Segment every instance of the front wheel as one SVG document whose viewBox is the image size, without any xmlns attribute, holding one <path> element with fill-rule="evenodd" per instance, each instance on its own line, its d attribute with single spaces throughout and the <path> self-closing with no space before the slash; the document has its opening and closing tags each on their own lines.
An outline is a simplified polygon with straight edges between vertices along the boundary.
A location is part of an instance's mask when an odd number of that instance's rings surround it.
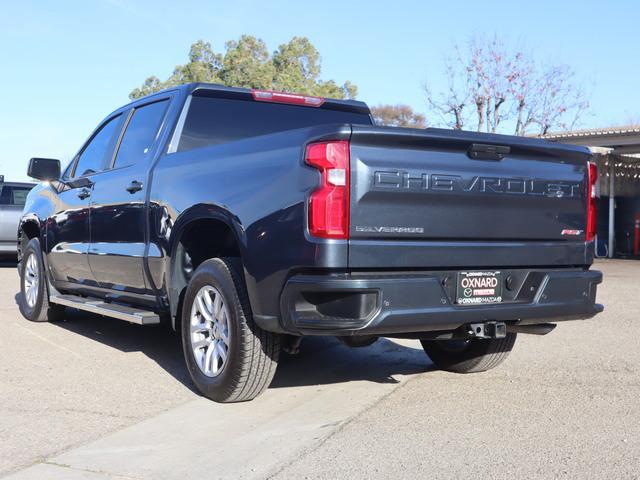
<svg viewBox="0 0 640 480">
<path fill-rule="evenodd" d="M 245 285 L 234 259 L 217 258 L 206 261 L 199 265 L 189 283 L 184 299 L 181 328 L 183 348 L 186 363 L 192 379 L 201 393 L 208 398 L 218 402 L 236 402 L 250 400 L 262 393 L 270 384 L 276 370 L 280 349 L 279 336 L 261 329 L 253 321 Z"/>
<path fill-rule="evenodd" d="M 41 322 L 61 320 L 65 312 L 65 308 L 60 305 L 50 305 L 49 299 L 44 266 L 40 244 L 38 238 L 33 238 L 28 243 L 23 252 L 20 267 L 20 295 L 18 301 L 19 308 L 22 315 L 27 319 L 34 322 Z"/>
<path fill-rule="evenodd" d="M 517 335 L 516 333 L 507 333 L 504 338 L 457 340 L 420 340 L 425 352 L 439 369 L 459 373 L 474 373 L 489 370 L 498 366 L 506 359 L 513 348 Z"/>
</svg>

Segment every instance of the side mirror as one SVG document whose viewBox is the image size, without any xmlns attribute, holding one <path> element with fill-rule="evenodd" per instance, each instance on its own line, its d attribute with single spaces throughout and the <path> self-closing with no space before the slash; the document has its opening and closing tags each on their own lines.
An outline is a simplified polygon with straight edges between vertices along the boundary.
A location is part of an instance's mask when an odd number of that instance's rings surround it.
<svg viewBox="0 0 640 480">
<path fill-rule="evenodd" d="M 60 161 L 56 159 L 40 158 L 30 158 L 27 175 L 32 178 L 45 181 L 58 180 L 61 174 L 61 170 Z"/>
</svg>

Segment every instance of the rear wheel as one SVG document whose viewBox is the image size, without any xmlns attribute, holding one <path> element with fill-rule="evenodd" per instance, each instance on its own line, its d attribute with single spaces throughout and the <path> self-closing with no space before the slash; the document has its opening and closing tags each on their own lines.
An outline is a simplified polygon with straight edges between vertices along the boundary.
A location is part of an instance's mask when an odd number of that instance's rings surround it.
<svg viewBox="0 0 640 480">
<path fill-rule="evenodd" d="M 280 349 L 279 336 L 259 328 L 253 321 L 246 290 L 238 267 L 232 259 L 217 258 L 208 260 L 199 265 L 189 283 L 184 300 L 181 330 L 185 360 L 192 379 L 203 395 L 217 402 L 236 402 L 250 400 L 262 393 L 270 384 L 276 370 Z"/>
<path fill-rule="evenodd" d="M 28 320 L 36 322 L 54 321 L 61 320 L 64 316 L 65 308 L 60 305 L 53 305 L 49 303 L 48 289 L 47 289 L 45 272 L 39 240 L 36 238 L 32 238 L 23 251 L 22 259 L 20 265 L 20 282 L 21 290 L 18 303 L 21 314 Z"/>
<path fill-rule="evenodd" d="M 505 338 L 457 340 L 421 340 L 422 348 L 439 369 L 459 373 L 474 373 L 489 370 L 498 366 L 506 359 L 513 348 L 517 335 L 516 333 L 507 333 Z"/>
</svg>

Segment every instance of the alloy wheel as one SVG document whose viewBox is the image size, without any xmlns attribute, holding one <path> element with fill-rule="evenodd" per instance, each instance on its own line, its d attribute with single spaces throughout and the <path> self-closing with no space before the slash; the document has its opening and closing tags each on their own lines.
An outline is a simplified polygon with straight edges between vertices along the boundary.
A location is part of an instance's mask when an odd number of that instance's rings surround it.
<svg viewBox="0 0 640 480">
<path fill-rule="evenodd" d="M 199 290 L 193 302 L 190 318 L 190 333 L 191 349 L 199 369 L 208 377 L 216 377 L 223 371 L 228 359 L 230 342 L 229 313 L 221 293 L 218 289 L 207 284 Z"/>
<path fill-rule="evenodd" d="M 36 304 L 39 284 L 39 270 L 35 254 L 31 253 L 25 260 L 25 268 L 23 280 L 24 294 L 27 304 L 30 308 L 34 308 Z"/>
</svg>

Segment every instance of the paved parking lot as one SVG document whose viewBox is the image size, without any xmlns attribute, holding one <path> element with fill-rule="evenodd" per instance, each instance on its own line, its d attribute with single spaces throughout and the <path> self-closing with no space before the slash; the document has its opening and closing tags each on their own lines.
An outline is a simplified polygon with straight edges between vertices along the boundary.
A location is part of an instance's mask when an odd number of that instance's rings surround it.
<svg viewBox="0 0 640 480">
<path fill-rule="evenodd" d="M 0 473 L 15 479 L 49 479 L 296 478 L 640 478 L 640 348 L 638 318 L 640 311 L 640 262 L 608 261 L 597 264 L 606 274 L 598 299 L 606 305 L 606 312 L 593 320 L 562 324 L 548 337 L 520 336 L 509 360 L 493 372 L 462 376 L 435 371 L 417 343 L 381 341 L 369 348 L 349 349 L 328 338 L 306 340 L 299 358 L 284 357 L 271 390 L 251 403 L 216 405 L 197 396 L 183 367 L 177 336 L 159 327 L 141 327 L 73 311 L 63 323 L 33 324 L 21 319 L 16 306 L 17 276 L 14 265 L 0 266 Z"/>
</svg>

